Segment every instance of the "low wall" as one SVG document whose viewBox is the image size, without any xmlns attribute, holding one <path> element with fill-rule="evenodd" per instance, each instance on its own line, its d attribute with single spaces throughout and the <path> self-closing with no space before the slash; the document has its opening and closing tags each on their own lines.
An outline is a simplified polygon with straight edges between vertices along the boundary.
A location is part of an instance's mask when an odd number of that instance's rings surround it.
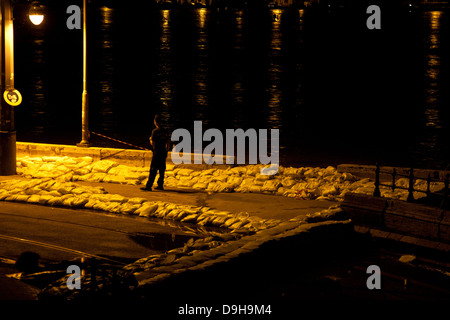
<svg viewBox="0 0 450 320">
<path fill-rule="evenodd" d="M 143 150 L 107 148 L 93 147 L 81 147 L 70 145 L 50 144 L 23 142 L 16 142 L 17 157 L 21 157 L 28 156 L 32 157 L 51 156 L 86 157 L 85 156 L 92 157 L 94 161 L 109 159 L 125 165 L 140 167 L 149 167 L 152 159 L 152 151 Z M 203 155 L 190 153 L 191 163 L 194 163 L 194 160 L 199 158 Z M 167 162 L 173 164 L 171 160 L 171 152 L 168 153 Z M 226 164 L 226 160 L 230 157 L 223 156 L 223 163 Z"/>
<path fill-rule="evenodd" d="M 450 243 L 450 212 L 446 210 L 414 203 L 409 203 L 404 201 L 385 198 L 380 198 L 362 194 L 349 193 L 345 195 L 344 200 L 341 206 L 356 225 L 362 225 L 381 230 L 386 230 L 419 238 Z"/>
<path fill-rule="evenodd" d="M 94 147 L 80 147 L 69 145 L 35 143 L 24 142 L 17 142 L 16 146 L 17 153 L 17 157 L 21 157 L 28 156 L 32 157 L 51 156 L 85 157 L 86 156 L 92 157 L 94 161 L 109 159 L 128 165 L 139 166 L 147 166 L 150 164 L 152 157 L 152 152 L 150 151 L 126 149 L 102 148 Z"/>
</svg>

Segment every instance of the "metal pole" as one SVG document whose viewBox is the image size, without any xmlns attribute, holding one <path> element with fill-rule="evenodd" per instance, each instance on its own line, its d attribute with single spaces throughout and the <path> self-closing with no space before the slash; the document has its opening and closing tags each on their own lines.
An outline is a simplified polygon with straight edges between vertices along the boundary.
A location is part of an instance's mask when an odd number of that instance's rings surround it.
<svg viewBox="0 0 450 320">
<path fill-rule="evenodd" d="M 3 97 L 5 90 L 14 89 L 14 59 L 13 46 L 14 48 L 12 10 L 9 0 L 1 0 L 0 5 L 1 32 L 0 51 L 1 68 L 0 87 L 0 175 L 12 175 L 16 174 L 16 136 L 14 116 L 14 107 L 6 103 Z"/>
<path fill-rule="evenodd" d="M 449 186 L 450 174 L 446 174 L 446 175 L 444 183 L 444 190 L 443 197 L 442 201 L 440 205 L 440 208 L 444 209 L 447 203 L 447 198 L 449 194 L 448 190 L 449 188 Z"/>
<path fill-rule="evenodd" d="M 375 187 L 373 195 L 375 197 L 381 197 L 380 188 L 379 189 L 380 183 L 380 176 L 379 178 L 380 172 L 380 167 L 379 163 L 376 163 L 375 176 L 375 181 L 374 183 Z"/>
<path fill-rule="evenodd" d="M 414 177 L 413 168 L 411 168 L 409 174 L 409 182 L 408 193 L 407 202 L 414 202 L 414 200 L 415 200 L 413 195 L 414 189 Z"/>
<path fill-rule="evenodd" d="M 82 141 L 76 146 L 83 147 L 89 147 L 89 138 L 90 138 L 88 122 L 89 118 L 88 96 L 87 85 L 87 34 L 86 17 L 87 19 L 86 11 L 87 9 L 86 0 L 83 0 L 83 81 L 82 104 Z"/>
</svg>

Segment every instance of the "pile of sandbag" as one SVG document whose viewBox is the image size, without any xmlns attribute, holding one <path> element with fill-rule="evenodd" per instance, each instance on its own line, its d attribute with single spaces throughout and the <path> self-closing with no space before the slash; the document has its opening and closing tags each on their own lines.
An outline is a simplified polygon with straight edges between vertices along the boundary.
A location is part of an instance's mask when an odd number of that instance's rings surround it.
<svg viewBox="0 0 450 320">
<path fill-rule="evenodd" d="M 301 233 L 308 232 L 313 229 L 318 230 L 323 227 L 327 228 L 331 225 L 344 226 L 351 222 L 346 219 L 338 221 L 334 220 L 342 210 L 337 207 L 332 207 L 304 219 L 295 218 L 281 223 L 270 229 L 262 230 L 250 235 L 234 233 L 222 233 L 212 232 L 206 237 L 188 240 L 183 246 L 161 253 L 141 258 L 125 266 L 121 269 L 115 269 L 118 275 L 117 279 L 111 279 L 107 270 L 100 272 L 96 272 L 96 275 L 106 273 L 106 276 L 98 277 L 93 281 L 88 268 L 82 280 L 87 282 L 91 290 L 67 290 L 67 275 L 49 285 L 41 292 L 41 296 L 47 299 L 55 298 L 69 300 L 82 299 L 86 296 L 92 297 L 92 289 L 99 296 L 103 294 L 109 297 L 113 294 L 121 294 L 132 297 L 134 289 L 140 288 L 140 292 L 175 275 L 198 270 L 206 270 L 215 264 L 222 263 L 238 259 L 256 250 L 264 250 L 265 244 L 269 242 L 296 236 Z M 122 291 L 110 287 L 111 281 L 116 281 L 120 285 L 124 284 Z"/>
<path fill-rule="evenodd" d="M 126 166 L 109 159 L 97 161 L 94 162 L 91 157 L 59 157 L 55 156 L 33 157 L 26 156 L 17 160 L 17 173 L 29 178 L 39 178 L 37 179 L 49 178 L 56 179 L 60 181 L 79 181 L 102 182 L 120 183 L 124 184 L 139 185 L 142 181 L 148 177 L 148 168 Z"/>
<path fill-rule="evenodd" d="M 273 175 L 261 175 L 262 165 L 252 165 L 232 167 L 214 167 L 204 170 L 198 170 L 167 164 L 165 175 L 165 186 L 171 188 L 185 188 L 215 192 L 245 192 L 274 194 L 299 199 L 333 200 L 342 201 L 346 192 L 354 192 L 368 194 L 372 194 L 374 190 L 374 183 L 369 178 L 361 179 L 349 173 L 338 172 L 336 168 L 329 166 L 325 168 L 315 167 L 303 167 L 297 168 L 280 166 L 277 173 Z M 109 182 L 135 185 L 146 184 L 148 175 L 148 168 L 127 166 L 108 159 L 94 162 L 90 157 L 71 158 L 67 157 L 39 157 L 35 158 L 26 157 L 18 159 L 17 172 L 25 177 L 34 178 L 51 178 L 60 181 L 76 181 Z M 407 191 L 400 189 L 393 191 L 386 187 L 381 187 L 382 196 L 399 199 L 407 199 Z M 421 179 L 416 182 L 415 188 L 426 188 Z M 401 178 L 396 185 L 403 185 L 405 178 Z M 431 185 L 436 189 L 443 186 Z M 417 194 L 418 198 L 425 194 Z"/>
<path fill-rule="evenodd" d="M 252 232 L 276 226 L 280 221 L 275 219 L 263 219 L 251 216 L 244 212 L 236 214 L 226 211 L 214 210 L 208 207 L 202 207 L 176 204 L 160 201 L 149 201 L 143 198 L 135 197 L 130 198 L 115 194 L 110 194 L 100 187 L 82 186 L 76 183 L 59 181 L 48 179 L 18 180 L 7 180 L 0 183 L 0 200 L 24 202 L 45 205 L 92 209 L 121 214 L 137 215 L 143 217 L 152 217 L 188 223 L 193 223 L 204 226 L 227 228 L 235 231 Z"/>
<path fill-rule="evenodd" d="M 165 187 L 188 188 L 213 192 L 245 192 L 277 194 L 289 197 L 313 199 L 340 199 L 351 184 L 358 179 L 350 174 L 340 173 L 333 167 L 321 168 L 285 168 L 280 166 L 277 175 L 260 175 L 262 165 L 254 165 L 231 167 L 214 168 L 203 170 L 197 170 L 180 167 L 168 164 L 165 173 Z M 52 178 L 61 181 L 77 181 L 108 182 L 137 185 L 146 183 L 148 175 L 148 168 L 127 166 L 108 159 L 94 162 L 90 157 L 71 158 L 55 156 L 51 157 L 25 157 L 17 160 L 17 172 L 25 177 L 34 178 Z"/>
</svg>

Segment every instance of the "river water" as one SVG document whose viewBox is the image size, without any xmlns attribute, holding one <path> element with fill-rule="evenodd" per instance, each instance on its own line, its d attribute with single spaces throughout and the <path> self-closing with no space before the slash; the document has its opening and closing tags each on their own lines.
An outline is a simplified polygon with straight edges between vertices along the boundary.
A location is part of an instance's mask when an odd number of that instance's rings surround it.
<svg viewBox="0 0 450 320">
<path fill-rule="evenodd" d="M 382 30 L 367 30 L 365 8 L 327 10 L 267 9 L 163 8 L 140 7 L 92 2 L 88 9 L 88 85 L 90 112 L 90 130 L 137 145 L 147 147 L 154 114 L 161 113 L 165 124 L 169 129 L 184 128 L 192 130 L 195 119 L 203 121 L 203 128 L 234 129 L 280 129 L 280 164 L 297 166 L 347 163 L 386 164 L 444 169 L 449 167 L 449 48 L 449 13 L 442 11 L 414 12 L 382 8 Z M 31 26 L 19 6 L 15 13 L 15 41 L 16 87 L 23 95 L 24 101 L 16 110 L 17 140 L 24 141 L 75 144 L 81 140 L 82 30 L 68 30 L 66 24 L 68 3 L 61 1 L 49 6 L 45 23 L 36 28 Z M 91 143 L 95 146 L 127 147 L 93 135 Z"/>
</svg>

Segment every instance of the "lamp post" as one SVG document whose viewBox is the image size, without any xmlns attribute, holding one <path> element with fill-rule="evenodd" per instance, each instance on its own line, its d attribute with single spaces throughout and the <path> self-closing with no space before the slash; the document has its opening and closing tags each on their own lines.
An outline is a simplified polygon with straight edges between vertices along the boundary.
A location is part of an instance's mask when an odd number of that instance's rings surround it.
<svg viewBox="0 0 450 320">
<path fill-rule="evenodd" d="M 0 50 L 1 67 L 0 86 L 1 93 L 0 104 L 0 175 L 12 175 L 16 174 L 16 134 L 14 120 L 14 105 L 12 105 L 3 97 L 3 93 L 14 91 L 14 65 L 13 42 L 13 23 L 12 10 L 10 0 L 1 0 L 0 5 L 1 31 Z"/>
<path fill-rule="evenodd" d="M 0 87 L 0 175 L 12 175 L 16 174 L 16 136 L 14 114 L 14 107 L 20 104 L 22 100 L 22 96 L 14 87 L 14 46 L 13 23 L 13 14 L 10 0 L 0 0 L 0 58 L 1 64 Z M 41 23 L 43 19 L 43 8 L 36 3 L 33 3 L 29 13 L 30 19 L 35 24 Z M 40 16 L 36 19 L 33 21 L 31 16 Z"/>
<path fill-rule="evenodd" d="M 79 147 L 89 147 L 89 138 L 90 138 L 88 122 L 89 116 L 88 118 L 89 112 L 88 102 L 87 79 L 87 37 L 86 14 L 86 0 L 83 0 L 83 81 L 82 104 L 82 138 L 81 142 L 76 145 Z"/>
</svg>

